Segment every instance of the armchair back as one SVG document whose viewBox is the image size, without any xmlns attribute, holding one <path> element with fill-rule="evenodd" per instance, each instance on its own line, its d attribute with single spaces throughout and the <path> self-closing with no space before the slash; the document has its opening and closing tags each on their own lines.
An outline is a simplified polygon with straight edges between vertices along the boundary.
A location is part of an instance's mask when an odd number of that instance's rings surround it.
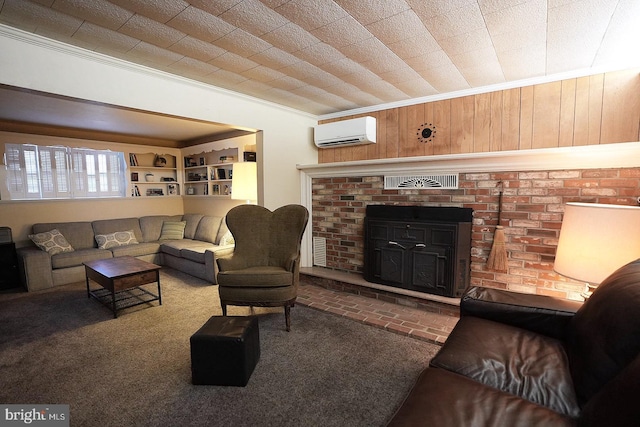
<svg viewBox="0 0 640 427">
<path fill-rule="evenodd" d="M 287 205 L 272 211 L 258 205 L 239 205 L 228 212 L 226 219 L 227 225 L 235 240 L 235 248 L 233 258 L 234 269 L 258 266 L 280 266 L 291 272 L 294 262 L 299 258 L 301 237 L 304 232 L 308 219 L 308 211 L 301 205 Z"/>
</svg>

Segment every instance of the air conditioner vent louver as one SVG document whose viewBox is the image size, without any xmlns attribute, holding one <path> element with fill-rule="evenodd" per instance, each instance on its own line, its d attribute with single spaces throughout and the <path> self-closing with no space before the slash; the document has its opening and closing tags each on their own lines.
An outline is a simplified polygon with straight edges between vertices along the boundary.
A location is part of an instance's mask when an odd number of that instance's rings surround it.
<svg viewBox="0 0 640 427">
<path fill-rule="evenodd" d="M 384 178 L 384 189 L 425 189 L 429 188 L 450 189 L 458 189 L 459 174 L 442 174 L 440 175 L 422 175 L 386 176 Z"/>
</svg>

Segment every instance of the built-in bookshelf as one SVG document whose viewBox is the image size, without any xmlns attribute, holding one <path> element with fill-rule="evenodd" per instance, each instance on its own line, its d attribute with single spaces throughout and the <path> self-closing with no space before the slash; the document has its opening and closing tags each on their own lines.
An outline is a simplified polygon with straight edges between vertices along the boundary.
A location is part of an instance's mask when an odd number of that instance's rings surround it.
<svg viewBox="0 0 640 427">
<path fill-rule="evenodd" d="M 238 161 L 239 148 L 229 148 L 227 149 L 210 151 L 199 154 L 184 157 L 184 174 L 185 196 L 211 196 L 229 198 L 232 190 L 232 182 L 233 164 Z"/>
<path fill-rule="evenodd" d="M 168 154 L 148 153 L 129 153 L 129 194 L 133 197 L 177 196 L 181 195 L 180 183 L 178 181 L 178 172 L 176 160 L 176 156 Z"/>
<path fill-rule="evenodd" d="M 231 184 L 233 176 L 233 164 L 247 160 L 255 161 L 255 152 L 242 152 L 240 155 L 240 149 L 234 147 L 220 150 L 214 150 L 194 155 L 184 157 L 184 178 L 185 196 L 205 196 L 225 198 L 230 198 L 233 189 Z M 242 158 L 237 157 L 242 154 Z"/>
</svg>

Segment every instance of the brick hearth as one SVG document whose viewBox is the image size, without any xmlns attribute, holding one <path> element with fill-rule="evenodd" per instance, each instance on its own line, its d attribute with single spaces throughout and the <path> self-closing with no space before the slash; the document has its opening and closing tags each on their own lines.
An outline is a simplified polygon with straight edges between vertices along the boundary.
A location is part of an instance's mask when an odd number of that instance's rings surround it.
<svg viewBox="0 0 640 427">
<path fill-rule="evenodd" d="M 364 286 L 360 275 L 340 272 L 315 267 L 302 269 L 297 302 L 309 307 L 328 312 L 399 334 L 438 344 L 443 344 L 459 318 L 459 299 L 447 298 L 430 295 L 416 296 L 404 295 Z"/>
</svg>

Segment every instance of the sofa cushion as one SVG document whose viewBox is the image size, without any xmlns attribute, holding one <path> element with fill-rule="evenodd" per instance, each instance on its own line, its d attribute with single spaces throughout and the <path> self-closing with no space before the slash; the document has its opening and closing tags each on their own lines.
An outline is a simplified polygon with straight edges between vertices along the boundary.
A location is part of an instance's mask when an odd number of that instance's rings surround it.
<svg viewBox="0 0 640 427">
<path fill-rule="evenodd" d="M 122 231 L 132 230 L 138 242 L 144 241 L 138 218 L 124 218 L 122 219 L 96 220 L 92 222 L 93 231 L 95 235 L 105 235 Z"/>
<path fill-rule="evenodd" d="M 470 316 L 464 316 L 458 322 L 440 351 L 430 362 L 431 366 L 446 369 L 477 381 L 486 385 L 523 398 L 568 416 L 576 417 L 580 412 L 574 389 L 567 357 L 562 342 L 556 339 L 505 324 Z"/>
<path fill-rule="evenodd" d="M 137 244 L 139 243 L 134 234 L 133 230 L 129 230 L 125 231 L 121 231 L 103 235 L 98 233 L 95 237 L 99 249 L 107 249 L 116 247 L 121 246 Z"/>
<path fill-rule="evenodd" d="M 31 234 L 28 236 L 38 247 L 51 255 L 54 255 L 63 252 L 73 252 L 74 248 L 69 243 L 63 235 L 56 229 L 54 229 L 49 231 L 35 234 Z"/>
<path fill-rule="evenodd" d="M 155 215 L 153 216 L 148 216 L 140 217 L 139 221 L 143 237 L 142 242 L 154 242 L 160 239 L 161 232 L 164 221 L 180 221 L 182 217 L 181 215 L 170 216 L 168 215 Z"/>
<path fill-rule="evenodd" d="M 91 248 L 87 249 L 82 249 L 72 252 L 60 253 L 51 257 L 51 264 L 53 269 L 57 269 L 71 267 L 80 266 L 85 262 L 103 259 L 108 259 L 113 257 L 112 252 L 108 250 L 104 250 L 96 248 Z"/>
<path fill-rule="evenodd" d="M 481 384 L 458 374 L 435 368 L 427 368 L 421 374 L 410 393 L 386 427 L 436 426 L 443 427 L 477 426 L 490 427 L 561 427 L 575 426 L 575 420 L 557 413 L 547 408 L 537 405 L 513 395 Z"/>
<path fill-rule="evenodd" d="M 194 239 L 198 225 L 200 221 L 204 216 L 203 214 L 184 214 L 181 219 L 186 222 L 185 233 L 184 238 L 190 239 Z"/>
<path fill-rule="evenodd" d="M 204 216 L 200 221 L 197 228 L 194 238 L 197 240 L 213 243 L 217 243 L 218 232 L 219 232 L 222 219 L 221 217 L 208 216 Z"/>
<path fill-rule="evenodd" d="M 135 257 L 159 253 L 160 243 L 158 242 L 144 242 L 138 244 L 115 247 L 110 249 L 114 257 L 127 256 L 133 256 Z"/>
<path fill-rule="evenodd" d="M 59 230 L 69 243 L 75 250 L 90 248 L 95 248 L 96 245 L 94 237 L 94 233 L 91 222 L 69 222 L 65 223 L 40 223 L 34 224 L 32 228 L 34 234 L 45 232 L 55 229 Z"/>
<path fill-rule="evenodd" d="M 209 244 L 210 245 L 205 245 L 198 247 L 192 247 L 183 249 L 180 251 L 181 257 L 192 261 L 204 264 L 205 262 L 205 252 L 208 250 L 215 250 L 216 246 Z"/>
<path fill-rule="evenodd" d="M 184 238 L 184 230 L 186 225 L 186 221 L 165 221 L 162 226 L 161 234 L 159 240 L 180 240 Z"/>
<path fill-rule="evenodd" d="M 205 246 L 210 247 L 212 244 L 195 240 L 187 239 L 183 239 L 181 240 L 175 240 L 165 241 L 161 242 L 160 250 L 165 253 L 172 255 L 176 257 L 182 257 L 181 252 L 183 249 L 194 248 Z"/>
</svg>

